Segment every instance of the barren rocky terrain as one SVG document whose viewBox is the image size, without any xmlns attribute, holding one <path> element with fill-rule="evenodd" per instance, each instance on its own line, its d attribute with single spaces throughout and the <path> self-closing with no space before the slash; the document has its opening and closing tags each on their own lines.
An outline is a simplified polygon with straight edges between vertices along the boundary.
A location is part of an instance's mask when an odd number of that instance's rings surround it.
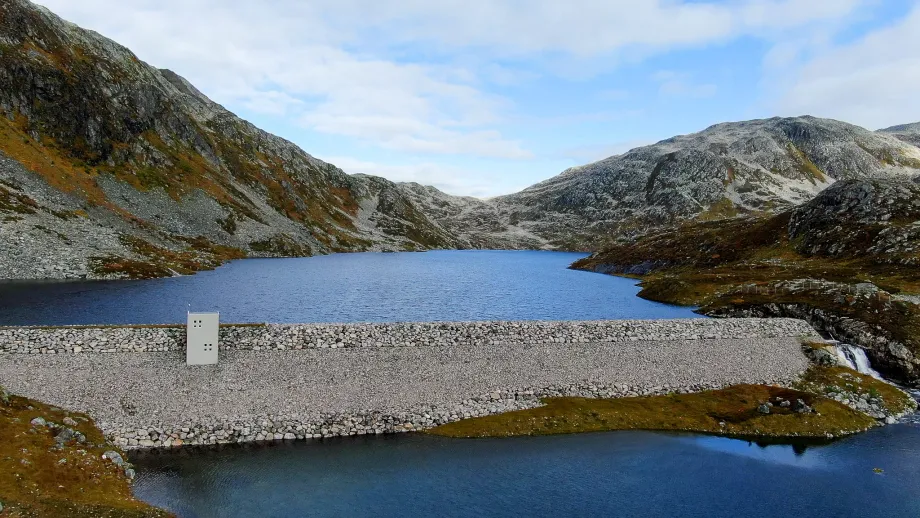
<svg viewBox="0 0 920 518">
<path fill-rule="evenodd" d="M 628 239 L 688 220 L 711 220 L 783 211 L 807 201 L 838 180 L 913 177 L 920 171 L 916 124 L 874 132 L 842 122 L 811 117 L 780 118 L 719 124 L 698 133 L 679 136 L 567 171 L 516 194 L 484 200 L 453 196 L 424 185 L 396 183 L 366 175 L 351 175 L 311 155 L 290 142 L 259 129 L 220 106 L 177 74 L 149 66 L 127 49 L 97 33 L 81 29 L 27 0 L 8 0 L 0 6 L 0 236 L 8 244 L 0 250 L 0 279 L 158 277 L 210 268 L 228 259 L 263 256 L 301 256 L 350 251 L 500 248 L 597 250 L 617 239 Z"/>
</svg>

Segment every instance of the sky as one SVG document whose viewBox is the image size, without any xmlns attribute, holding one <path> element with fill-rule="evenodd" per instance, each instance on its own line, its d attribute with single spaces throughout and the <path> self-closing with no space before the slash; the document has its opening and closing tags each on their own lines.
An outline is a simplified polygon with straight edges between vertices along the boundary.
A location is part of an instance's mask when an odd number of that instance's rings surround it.
<svg viewBox="0 0 920 518">
<path fill-rule="evenodd" d="M 451 194 L 487 197 L 514 192 L 566 170 L 679 134 L 693 133 L 719 122 L 805 114 L 842 120 L 873 129 L 920 120 L 920 0 L 342 0 L 38 0 L 58 15 L 124 44 L 148 64 L 180 73 L 215 101 L 258 126 L 298 144 L 302 149 L 347 171 L 433 185 Z"/>
</svg>

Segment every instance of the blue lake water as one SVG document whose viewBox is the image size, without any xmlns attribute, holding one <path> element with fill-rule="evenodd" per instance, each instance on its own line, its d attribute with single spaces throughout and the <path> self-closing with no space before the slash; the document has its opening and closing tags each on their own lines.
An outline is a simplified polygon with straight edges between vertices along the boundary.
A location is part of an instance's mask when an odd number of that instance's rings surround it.
<svg viewBox="0 0 920 518">
<path fill-rule="evenodd" d="M 456 516 L 461 517 L 578 517 L 601 516 L 644 517 L 920 517 L 920 427 L 904 424 L 877 429 L 824 446 L 760 446 L 743 441 L 708 436 L 626 432 L 506 439 L 452 439 L 415 435 L 347 438 L 249 447 L 147 454 L 130 459 L 139 467 L 134 493 L 141 499 L 175 512 L 180 518 Z"/>
<path fill-rule="evenodd" d="M 463 440 L 414 435 L 350 438 L 207 450 L 193 449 L 137 455 L 136 496 L 185 518 L 234 517 L 490 516 L 811 517 L 920 516 L 920 426 L 904 424 L 877 430 L 820 447 L 760 446 L 742 441 L 704 436 L 630 432 L 532 438 Z M 566 269 L 583 254 L 523 251 L 441 251 L 423 253 L 345 254 L 299 259 L 243 260 L 191 276 L 144 281 L 24 282 L 0 284 L 0 325 L 59 324 L 175 323 L 184 321 L 186 310 L 218 310 L 224 322 L 346 322 L 662 318 L 696 318 L 691 309 L 649 302 L 636 297 L 635 281 Z"/>
<path fill-rule="evenodd" d="M 570 264 L 585 254 L 537 251 L 434 251 L 422 253 L 361 253 L 287 259 L 252 259 L 231 262 L 217 269 L 183 277 L 138 281 L 22 282 L 0 284 L 0 325 L 121 324 L 184 323 L 186 311 L 219 311 L 224 322 L 384 322 L 407 321 L 542 320 L 581 320 L 633 318 L 697 318 L 691 309 L 646 301 L 635 296 L 639 290 L 633 280 L 567 269 Z"/>
</svg>

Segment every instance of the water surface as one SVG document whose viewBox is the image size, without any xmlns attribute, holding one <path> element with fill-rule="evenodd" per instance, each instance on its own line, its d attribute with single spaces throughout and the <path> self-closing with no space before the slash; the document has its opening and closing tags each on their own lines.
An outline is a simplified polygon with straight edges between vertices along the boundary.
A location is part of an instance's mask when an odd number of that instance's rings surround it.
<svg viewBox="0 0 920 518">
<path fill-rule="evenodd" d="M 139 498 L 172 511 L 182 518 L 237 517 L 523 516 L 534 517 L 588 516 L 685 517 L 920 517 L 920 426 L 895 424 L 821 447 L 761 446 L 743 441 L 706 436 L 634 432 L 623 432 L 512 439 L 454 439 L 416 435 L 346 438 L 251 447 L 156 453 L 133 458 L 139 469 L 134 492 Z"/>
<path fill-rule="evenodd" d="M 580 320 L 637 318 L 676 318 L 697 317 L 690 309 L 646 301 L 635 296 L 638 290 L 633 280 L 566 269 L 585 254 L 532 251 L 437 251 L 421 253 L 362 253 L 286 259 L 251 259 L 231 262 L 215 270 L 189 276 L 139 281 L 24 282 L 0 284 L 0 325 L 23 325 L 184 323 L 186 311 L 220 311 L 222 322 L 383 322 L 408 321 L 541 320 Z"/>
</svg>

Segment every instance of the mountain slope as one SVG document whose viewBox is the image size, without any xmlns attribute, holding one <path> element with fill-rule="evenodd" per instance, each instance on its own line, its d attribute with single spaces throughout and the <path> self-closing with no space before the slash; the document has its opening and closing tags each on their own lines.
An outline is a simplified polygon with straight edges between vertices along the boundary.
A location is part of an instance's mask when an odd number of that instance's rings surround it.
<svg viewBox="0 0 920 518">
<path fill-rule="evenodd" d="M 920 122 L 915 122 L 917 123 L 906 124 L 889 127 L 884 129 L 878 130 L 879 133 L 889 134 L 903 141 L 916 146 L 920 146 Z"/>
<path fill-rule="evenodd" d="M 591 164 L 570 169 L 556 177 L 495 201 L 516 219 L 531 222 L 524 227 L 556 242 L 596 249 L 606 236 L 634 236 L 650 228 L 692 218 L 705 220 L 784 210 L 809 200 L 836 180 L 913 175 L 920 173 L 920 149 L 891 135 L 873 132 L 842 122 L 805 116 L 718 124 L 698 133 L 675 137 Z"/>
<path fill-rule="evenodd" d="M 615 239 L 628 239 L 688 220 L 711 220 L 783 211 L 809 200 L 839 179 L 905 177 L 920 172 L 920 149 L 912 144 L 916 124 L 874 132 L 841 122 L 810 117 L 780 118 L 721 124 L 570 170 L 521 192 L 488 200 L 451 196 L 431 187 L 363 175 L 351 175 L 310 155 L 288 141 L 258 129 L 216 104 L 176 73 L 150 67 L 125 48 L 93 32 L 82 29 L 25 0 L 4 0 L 0 5 L 0 238 L 10 245 L 0 250 L 0 278 L 146 277 L 188 273 L 237 257 L 306 255 L 365 250 L 419 250 L 439 248 L 557 248 L 595 250 Z"/>
<path fill-rule="evenodd" d="M 920 385 L 920 262 L 920 181 L 903 179 L 858 179 L 839 181 L 805 204 L 780 214 L 716 222 L 694 221 L 643 236 L 632 243 L 616 244 L 575 263 L 572 267 L 596 272 L 642 276 L 642 297 L 658 301 L 700 306 L 700 312 L 713 316 L 780 316 L 802 318 L 839 339 L 865 346 L 875 368 L 892 377 Z"/>
<path fill-rule="evenodd" d="M 310 255 L 318 253 L 383 249 L 469 248 L 471 242 L 455 229 L 450 233 L 417 208 L 400 186 L 379 178 L 348 175 L 334 166 L 314 158 L 286 140 L 260 130 L 216 104 L 175 73 L 150 67 L 122 46 L 65 21 L 26 0 L 5 0 L 0 7 L 0 168 L 1 195 L 27 205 L 7 211 L 0 233 L 8 239 L 24 242 L 15 256 L 0 260 L 0 278 L 136 274 L 146 262 L 151 276 L 204 268 L 226 258 L 253 255 Z M 67 248 L 68 261 L 56 261 L 48 251 Z M 490 239 L 490 246 L 502 247 L 502 240 Z"/>
</svg>

